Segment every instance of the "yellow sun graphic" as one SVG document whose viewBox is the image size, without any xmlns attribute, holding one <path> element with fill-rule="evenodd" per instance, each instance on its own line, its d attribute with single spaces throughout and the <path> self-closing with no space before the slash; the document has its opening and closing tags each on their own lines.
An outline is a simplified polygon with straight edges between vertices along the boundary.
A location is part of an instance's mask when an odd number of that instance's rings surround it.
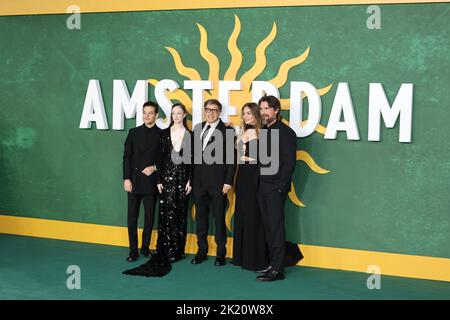
<svg viewBox="0 0 450 320">
<path fill-rule="evenodd" d="M 230 99 L 231 105 L 236 106 L 237 115 L 229 117 L 232 125 L 240 125 L 241 112 L 240 107 L 246 103 L 251 101 L 252 97 L 251 84 L 264 70 L 266 66 L 266 62 L 265 51 L 275 38 L 277 34 L 277 29 L 275 21 L 270 32 L 257 46 L 255 51 L 256 55 L 254 64 L 249 70 L 245 72 L 239 80 L 242 85 L 242 91 L 232 91 Z M 213 89 L 204 93 L 204 99 L 218 98 L 218 89 L 220 62 L 217 56 L 208 49 L 208 33 L 202 25 L 197 23 L 200 34 L 200 45 L 199 49 L 201 57 L 208 63 L 209 69 L 209 74 L 207 79 L 213 82 Z M 237 41 L 241 30 L 241 23 L 239 18 L 235 15 L 235 23 L 234 28 L 228 40 L 228 49 L 231 56 L 231 61 L 225 73 L 223 80 L 235 81 L 242 62 L 242 54 L 237 45 Z M 310 51 L 309 46 L 303 53 L 296 57 L 283 62 L 279 68 L 278 74 L 272 79 L 268 81 L 278 88 L 283 87 L 287 80 L 290 69 L 304 62 L 308 58 Z M 166 47 L 173 59 L 177 71 L 181 75 L 190 80 L 203 80 L 199 72 L 195 69 L 184 65 L 181 57 L 177 50 L 170 47 Z M 313 171 L 319 174 L 325 174 L 331 172 L 330 171 L 320 167 L 309 153 L 303 150 L 297 150 L 296 156 L 298 161 L 302 161 Z M 192 99 L 182 88 L 172 92 L 166 91 L 167 97 L 172 100 L 177 100 L 184 104 L 192 116 Z M 232 231 L 231 221 L 234 213 L 235 199 L 235 193 L 231 190 L 228 194 L 229 205 L 226 214 L 226 224 L 228 229 Z M 292 182 L 289 198 L 294 204 L 301 207 L 305 207 L 305 204 L 297 197 L 295 184 Z M 329 92 L 333 84 L 331 84 L 316 91 L 322 96 Z M 280 99 L 282 110 L 289 110 L 289 99 Z M 326 128 L 319 124 L 315 131 L 323 135 L 325 132 Z M 158 81 L 154 79 L 147 80 L 151 85 L 156 86 Z M 195 205 L 192 208 L 192 216 L 195 220 Z M 288 120 L 282 119 L 287 124 L 289 124 Z M 191 121 L 188 121 L 188 126 L 192 125 Z M 304 126 L 307 120 L 300 125 Z"/>
</svg>

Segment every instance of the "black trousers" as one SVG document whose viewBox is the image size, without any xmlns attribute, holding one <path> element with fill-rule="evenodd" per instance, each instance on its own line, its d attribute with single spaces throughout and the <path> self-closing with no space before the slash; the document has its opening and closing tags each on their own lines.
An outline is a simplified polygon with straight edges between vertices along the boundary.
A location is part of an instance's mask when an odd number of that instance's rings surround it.
<svg viewBox="0 0 450 320">
<path fill-rule="evenodd" d="M 196 209 L 196 229 L 198 249 L 199 253 L 208 253 L 208 244 L 207 240 L 209 227 L 209 220 L 210 204 L 212 206 L 215 222 L 215 240 L 217 247 L 216 256 L 226 257 L 226 250 L 227 236 L 225 220 L 226 196 L 222 194 L 222 187 L 218 188 L 194 187 L 193 189 L 193 193 Z"/>
<path fill-rule="evenodd" d="M 288 192 L 284 192 L 278 189 L 274 189 L 267 186 L 260 185 L 257 192 L 258 203 L 260 208 L 263 223 L 266 237 L 267 246 L 269 250 L 269 255 L 270 265 L 279 271 L 284 272 L 285 244 L 285 223 L 284 204 L 285 204 Z"/>
<path fill-rule="evenodd" d="M 128 193 L 128 233 L 129 239 L 130 255 L 138 255 L 138 238 L 137 234 L 138 220 L 140 208 L 141 201 L 143 200 L 145 216 L 144 223 L 144 228 L 142 234 L 142 241 L 141 252 L 148 252 L 150 244 L 151 237 L 154 221 L 154 215 L 155 203 L 156 195 L 143 195 Z"/>
</svg>

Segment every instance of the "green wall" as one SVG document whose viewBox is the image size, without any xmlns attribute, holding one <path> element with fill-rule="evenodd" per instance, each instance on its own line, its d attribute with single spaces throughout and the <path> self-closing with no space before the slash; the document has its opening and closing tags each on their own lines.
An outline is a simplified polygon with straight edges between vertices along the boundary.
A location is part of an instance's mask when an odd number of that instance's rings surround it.
<svg viewBox="0 0 450 320">
<path fill-rule="evenodd" d="M 381 5 L 381 30 L 366 29 L 367 6 L 336 6 L 268 8 L 81 14 L 81 30 L 66 29 L 67 15 L 49 15 L 0 17 L 1 46 L 0 99 L 0 214 L 122 226 L 126 226 L 126 196 L 122 188 L 121 172 L 123 144 L 128 129 L 135 125 L 135 119 L 126 120 L 124 131 L 84 129 L 78 128 L 89 78 L 100 80 L 109 126 L 112 127 L 112 86 L 114 78 L 126 80 L 129 90 L 133 89 L 136 80 L 170 78 L 182 85 L 183 78 L 177 73 L 170 55 L 163 47 L 170 46 L 181 52 L 185 65 L 197 67 L 205 80 L 209 69 L 198 52 L 199 34 L 195 22 L 201 23 L 209 33 L 208 46 L 220 58 L 222 66 L 228 66 L 230 59 L 227 48 L 228 38 L 234 27 L 234 13 L 239 16 L 243 27 L 238 42 L 244 57 L 239 75 L 253 65 L 256 45 L 270 32 L 273 21 L 277 21 L 278 35 L 266 52 L 268 64 L 264 72 L 257 80 L 269 80 L 275 76 L 281 63 L 302 53 L 308 45 L 312 48 L 309 58 L 289 73 L 289 81 L 309 81 L 319 88 L 332 83 L 333 89 L 322 98 L 322 124 L 326 126 L 338 82 L 349 82 L 361 141 L 347 141 L 345 134 L 339 134 L 337 140 L 326 140 L 318 133 L 298 141 L 299 149 L 308 151 L 321 167 L 332 171 L 323 175 L 314 173 L 302 162 L 298 162 L 295 174 L 296 192 L 307 207 L 300 208 L 289 202 L 286 207 L 287 232 L 290 240 L 307 244 L 443 257 L 450 258 L 450 161 L 450 145 L 447 125 L 450 118 L 450 51 L 449 4 Z M 381 142 L 367 142 L 368 90 L 370 82 L 382 83 L 391 104 L 401 83 L 414 83 L 413 131 L 412 144 L 398 143 L 398 123 L 394 129 L 382 128 Z M 289 98 L 289 84 L 280 89 L 282 98 Z M 149 97 L 153 99 L 153 87 L 149 87 Z M 189 230 L 194 230 L 191 220 Z"/>
</svg>

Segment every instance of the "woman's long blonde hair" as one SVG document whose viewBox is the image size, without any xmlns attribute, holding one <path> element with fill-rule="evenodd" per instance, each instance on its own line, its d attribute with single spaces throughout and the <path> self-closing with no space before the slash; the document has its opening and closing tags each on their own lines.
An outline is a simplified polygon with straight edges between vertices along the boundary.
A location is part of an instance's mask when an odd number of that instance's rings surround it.
<svg viewBox="0 0 450 320">
<path fill-rule="evenodd" d="M 237 144 L 242 138 L 242 136 L 246 130 L 247 130 L 251 127 L 245 123 L 244 119 L 243 121 L 244 108 L 248 108 L 255 119 L 255 123 L 254 128 L 256 131 L 256 135 L 259 136 L 259 132 L 262 127 L 262 119 L 260 113 L 258 104 L 252 102 L 248 102 L 243 105 L 241 109 L 241 126 L 242 130 L 240 131 L 239 136 L 237 140 Z"/>
</svg>

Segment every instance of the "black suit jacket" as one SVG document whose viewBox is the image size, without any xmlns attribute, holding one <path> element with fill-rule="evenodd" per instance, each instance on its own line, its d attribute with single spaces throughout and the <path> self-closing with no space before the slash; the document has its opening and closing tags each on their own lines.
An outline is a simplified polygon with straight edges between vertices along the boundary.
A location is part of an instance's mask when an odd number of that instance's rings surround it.
<svg viewBox="0 0 450 320">
<path fill-rule="evenodd" d="M 219 122 L 214 131 L 218 131 L 222 134 L 223 140 L 223 154 L 224 158 L 221 164 L 214 163 L 212 164 L 207 164 L 203 162 L 200 164 L 194 164 L 193 175 L 193 187 L 217 188 L 218 187 L 222 188 L 224 184 L 233 185 L 233 181 L 236 167 L 236 156 L 234 150 L 235 137 L 234 128 L 225 125 L 219 118 Z M 202 140 L 200 136 L 202 130 L 206 124 L 206 122 L 202 122 L 201 124 L 197 124 L 194 129 L 193 140 L 194 153 L 196 149 L 195 144 L 201 147 L 197 150 L 202 150 Z M 227 143 L 233 143 L 232 152 L 233 163 L 229 164 L 226 163 L 227 153 L 226 142 L 226 134 L 227 130 L 232 130 L 233 140 Z M 207 145 L 211 144 L 214 140 L 213 135 Z M 192 159 L 195 160 L 195 155 Z M 202 155 L 203 157 L 203 150 Z"/>
<path fill-rule="evenodd" d="M 132 193 L 137 194 L 157 194 L 156 181 L 156 174 L 155 172 L 148 176 L 142 173 L 142 170 L 146 167 L 156 164 L 159 158 L 160 151 L 159 144 L 161 130 L 155 125 L 151 128 L 146 127 L 145 124 L 138 127 L 130 129 L 124 145 L 123 164 L 123 179 L 130 179 L 132 183 Z"/>
<path fill-rule="evenodd" d="M 289 192 L 293 173 L 295 169 L 296 161 L 297 137 L 294 130 L 280 120 L 278 120 L 268 128 L 265 125 L 263 129 L 267 130 L 268 144 L 268 148 L 270 151 L 272 135 L 274 129 L 279 130 L 279 169 L 274 175 L 262 175 L 261 171 L 259 180 L 260 184 L 260 188 L 263 192 L 278 189 L 282 192 L 285 193 Z M 264 165 L 260 164 L 260 169 L 263 167 L 269 167 L 269 165 Z"/>
</svg>

